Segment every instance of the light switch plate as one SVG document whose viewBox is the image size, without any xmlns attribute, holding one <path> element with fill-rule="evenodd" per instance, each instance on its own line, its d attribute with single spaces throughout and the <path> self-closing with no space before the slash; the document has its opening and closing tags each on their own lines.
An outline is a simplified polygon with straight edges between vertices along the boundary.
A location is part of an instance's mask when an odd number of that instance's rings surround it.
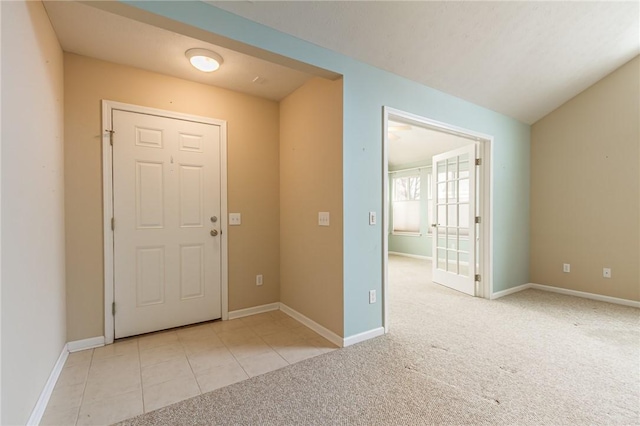
<svg viewBox="0 0 640 426">
<path fill-rule="evenodd" d="M 369 225 L 376 225 L 377 221 L 376 213 L 375 211 L 371 211 L 370 213 L 369 211 Z"/>
<path fill-rule="evenodd" d="M 321 226 L 329 226 L 330 224 L 330 213 L 328 212 L 319 212 L 318 215 L 318 225 Z"/>
<path fill-rule="evenodd" d="M 236 225 L 241 225 L 241 213 L 229 213 L 229 225 L 238 226 Z"/>
</svg>

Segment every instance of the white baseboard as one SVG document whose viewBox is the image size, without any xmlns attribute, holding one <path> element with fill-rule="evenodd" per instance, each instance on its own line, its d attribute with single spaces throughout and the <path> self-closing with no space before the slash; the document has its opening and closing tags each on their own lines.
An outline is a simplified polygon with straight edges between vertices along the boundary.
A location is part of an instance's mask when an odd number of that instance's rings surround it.
<svg viewBox="0 0 640 426">
<path fill-rule="evenodd" d="M 45 411 L 57 381 L 61 373 L 69 353 L 67 344 L 65 344 L 57 361 L 53 368 L 36 404 L 26 424 L 35 426 L 39 424 Z"/>
<path fill-rule="evenodd" d="M 591 293 L 544 285 L 533 283 L 529 284 L 530 288 L 546 291 L 589 299 L 621 305 L 640 308 L 640 301 L 636 301 Z"/>
<path fill-rule="evenodd" d="M 389 251 L 388 252 L 389 255 L 395 255 L 404 257 L 420 259 L 425 260 L 432 260 L 432 257 L 428 256 L 417 255 L 404 253 L 401 252 Z"/>
<path fill-rule="evenodd" d="M 282 303 L 280 303 L 280 310 L 298 321 L 311 329 L 326 339 L 340 347 L 344 347 L 344 339 L 328 329 L 312 320 L 304 315 Z"/>
<path fill-rule="evenodd" d="M 511 294 L 531 288 L 531 283 L 526 283 L 528 284 L 523 284 L 515 287 L 500 291 L 491 294 L 490 299 L 492 300 L 500 298 Z"/>
<path fill-rule="evenodd" d="M 370 330 L 354 335 L 348 337 L 344 339 L 344 347 L 350 346 L 354 344 L 380 336 L 385 334 L 384 327 L 379 327 L 374 329 Z"/>
<path fill-rule="evenodd" d="M 105 345 L 105 336 L 100 336 L 98 337 L 89 338 L 70 342 L 67 344 L 68 352 L 75 352 L 83 350 L 101 347 Z"/>
<path fill-rule="evenodd" d="M 228 316 L 229 320 L 235 319 L 257 314 L 276 310 L 280 309 L 280 305 L 279 301 L 274 303 L 268 304 L 247 308 L 228 312 Z"/>
<path fill-rule="evenodd" d="M 608 296 L 585 292 L 540 284 L 532 283 L 529 283 L 494 293 L 491 296 L 491 300 L 497 299 L 526 289 L 534 289 L 572 296 L 621 305 L 640 308 L 640 301 L 636 301 Z"/>
</svg>

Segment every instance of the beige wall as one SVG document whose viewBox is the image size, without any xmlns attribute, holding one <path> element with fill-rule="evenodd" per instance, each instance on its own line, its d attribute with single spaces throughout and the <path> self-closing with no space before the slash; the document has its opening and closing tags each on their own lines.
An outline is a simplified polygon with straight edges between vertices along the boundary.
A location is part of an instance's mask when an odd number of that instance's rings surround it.
<svg viewBox="0 0 640 426">
<path fill-rule="evenodd" d="M 72 54 L 65 53 L 65 170 L 67 241 L 67 325 L 69 341 L 103 335 L 103 270 L 101 140 L 101 99 L 110 100 L 227 120 L 228 130 L 228 210 L 242 213 L 242 226 L 229 227 L 229 311 L 279 301 L 279 268 L 279 108 L 278 103 L 218 88 Z M 264 285 L 258 288 L 254 281 L 257 274 L 264 274 Z"/>
<path fill-rule="evenodd" d="M 577 96 L 533 125 L 531 140 L 531 279 L 535 283 L 632 300 L 640 300 L 640 277 L 639 272 L 640 246 L 640 106 L 640 58 L 636 58 Z M 612 278 L 605 280 L 602 276 L 602 267 L 612 267 Z M 571 263 L 571 272 L 566 274 L 561 271 L 563 263 Z"/>
<path fill-rule="evenodd" d="M 342 144 L 342 80 L 332 81 L 313 79 L 281 102 L 280 117 L 280 233 L 281 255 L 281 302 L 294 309 L 337 334 L 343 337 L 343 299 Z M 318 227 L 318 214 L 321 210 L 330 212 L 330 227 Z"/>
<path fill-rule="evenodd" d="M 65 311 L 63 128 L 63 54 L 41 2 L 2 2 L 1 30 L 2 34 L 2 158 L 1 173 L 2 195 L 2 304 L 0 310 L 2 319 L 1 388 L 2 425 L 26 424 L 66 342 Z"/>
</svg>

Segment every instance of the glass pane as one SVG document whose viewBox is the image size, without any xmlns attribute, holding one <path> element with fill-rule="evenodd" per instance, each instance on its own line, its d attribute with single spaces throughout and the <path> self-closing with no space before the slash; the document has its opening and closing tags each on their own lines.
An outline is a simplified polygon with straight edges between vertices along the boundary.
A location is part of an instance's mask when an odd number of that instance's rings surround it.
<svg viewBox="0 0 640 426">
<path fill-rule="evenodd" d="M 441 270 L 446 270 L 446 250 L 442 249 L 438 249 L 437 252 L 437 268 Z"/>
<path fill-rule="evenodd" d="M 437 239 L 437 247 L 440 248 L 446 248 L 446 240 L 444 236 L 439 236 Z"/>
<path fill-rule="evenodd" d="M 446 180 L 446 164 L 443 162 L 438 162 L 437 165 L 437 182 L 442 182 Z"/>
<path fill-rule="evenodd" d="M 440 225 L 446 225 L 445 221 L 446 219 L 446 210 L 447 206 L 445 205 L 438 205 L 437 212 L 438 210 L 437 224 Z"/>
<path fill-rule="evenodd" d="M 448 250 L 447 253 L 448 256 L 447 269 L 448 272 L 456 273 L 457 275 L 458 271 L 457 266 L 458 266 L 457 257 L 457 251 L 452 250 Z"/>
<path fill-rule="evenodd" d="M 459 182 L 459 197 L 460 195 L 459 201 L 462 202 L 469 202 L 469 179 L 460 179 Z"/>
<path fill-rule="evenodd" d="M 466 252 L 460 252 L 458 253 L 459 259 L 459 272 L 458 270 L 459 275 L 462 275 L 468 277 L 470 268 L 469 267 L 469 254 Z"/>
<path fill-rule="evenodd" d="M 434 216 L 433 218 L 432 204 L 430 201 L 428 204 L 426 223 L 428 224 L 428 232 L 430 235 L 433 231 L 432 227 L 430 225 L 434 223 L 436 224 Z"/>
<path fill-rule="evenodd" d="M 437 202 L 440 203 L 445 203 L 446 201 L 446 183 L 439 183 L 437 189 Z"/>
<path fill-rule="evenodd" d="M 448 205 L 447 208 L 448 213 L 447 218 L 447 226 L 458 226 L 458 206 L 454 204 L 455 205 Z"/>
<path fill-rule="evenodd" d="M 456 157 L 448 159 L 447 164 L 447 179 L 449 180 L 456 179 L 457 177 L 457 158 Z"/>
<path fill-rule="evenodd" d="M 458 241 L 457 236 L 453 236 L 449 235 L 447 239 L 447 248 L 457 250 L 458 248 Z"/>
<path fill-rule="evenodd" d="M 459 165 L 459 177 L 462 178 L 468 178 L 469 176 L 469 166 L 468 155 L 465 154 L 464 156 L 460 156 Z"/>
<path fill-rule="evenodd" d="M 461 227 L 468 228 L 469 226 L 469 204 L 459 204 L 459 226 Z"/>
<path fill-rule="evenodd" d="M 448 182 L 448 201 L 451 202 L 455 202 L 457 198 L 457 183 L 458 182 L 454 181 L 452 182 Z"/>
<path fill-rule="evenodd" d="M 394 200 L 398 201 L 419 200 L 420 198 L 420 190 L 421 182 L 420 177 L 416 176 L 412 176 L 410 177 L 406 177 L 394 178 Z"/>
</svg>

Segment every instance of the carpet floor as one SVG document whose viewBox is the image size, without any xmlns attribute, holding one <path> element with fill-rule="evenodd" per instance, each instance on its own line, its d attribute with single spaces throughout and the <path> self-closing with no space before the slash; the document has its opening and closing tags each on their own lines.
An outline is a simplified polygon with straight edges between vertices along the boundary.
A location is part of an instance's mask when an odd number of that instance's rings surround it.
<svg viewBox="0 0 640 426">
<path fill-rule="evenodd" d="M 390 256 L 390 334 L 320 356 L 124 421 L 120 425 L 254 425 L 322 425 L 339 424 L 372 425 L 480 424 L 555 425 L 640 425 L 640 310 L 632 308 L 535 290 L 527 290 L 493 301 L 470 297 L 430 282 L 430 262 L 394 256 Z"/>
</svg>

